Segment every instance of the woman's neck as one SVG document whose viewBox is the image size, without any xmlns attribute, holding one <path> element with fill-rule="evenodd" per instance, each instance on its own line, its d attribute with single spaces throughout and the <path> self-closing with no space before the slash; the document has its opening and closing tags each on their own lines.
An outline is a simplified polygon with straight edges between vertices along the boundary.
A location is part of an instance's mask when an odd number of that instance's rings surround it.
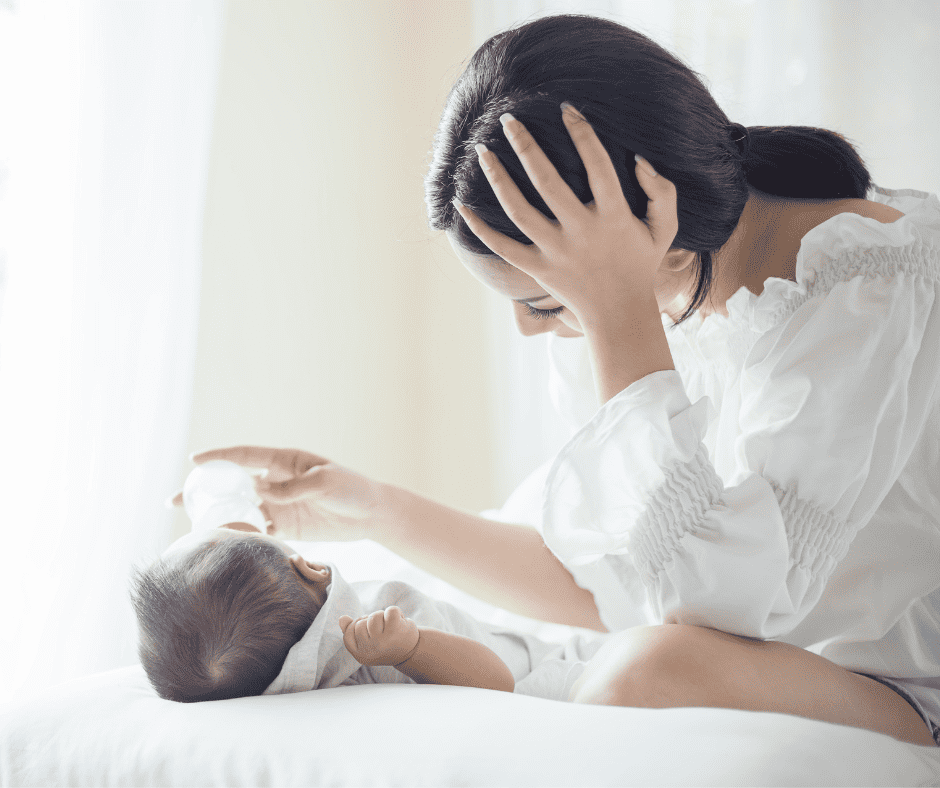
<svg viewBox="0 0 940 788">
<path fill-rule="evenodd" d="M 796 281 L 796 262 L 802 238 L 814 227 L 829 218 L 842 200 L 798 199 L 776 197 L 752 190 L 738 224 L 728 241 L 714 257 L 715 281 L 709 297 L 700 310 L 704 317 L 716 311 L 727 316 L 726 301 L 743 286 L 758 296 L 763 292 L 765 281 L 771 277 Z"/>
</svg>

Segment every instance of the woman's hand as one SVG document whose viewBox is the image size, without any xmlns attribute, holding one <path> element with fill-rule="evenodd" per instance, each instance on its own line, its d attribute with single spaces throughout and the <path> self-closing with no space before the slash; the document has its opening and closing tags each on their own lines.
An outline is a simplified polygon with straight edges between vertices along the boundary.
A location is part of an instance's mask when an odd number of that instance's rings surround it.
<svg viewBox="0 0 940 788">
<path fill-rule="evenodd" d="M 266 469 L 265 478 L 256 480 L 255 488 L 264 501 L 259 507 L 270 522 L 267 533 L 280 539 L 303 541 L 352 541 L 370 537 L 384 512 L 386 486 L 321 457 L 298 449 L 283 449 L 248 446 L 239 446 L 206 451 L 192 455 L 192 460 L 197 464 L 219 459 L 232 461 L 248 469 Z M 182 505 L 182 491 L 173 498 L 173 505 Z"/>
<path fill-rule="evenodd" d="M 583 205 L 521 123 L 507 115 L 503 115 L 504 131 L 533 184 L 557 219 L 552 221 L 528 203 L 494 153 L 477 146 L 481 166 L 507 216 L 534 244 L 526 246 L 490 228 L 465 206 L 454 203 L 472 231 L 498 256 L 537 280 L 542 287 L 574 314 L 583 329 L 589 329 L 610 318 L 620 319 L 638 297 L 647 301 L 653 294 L 655 276 L 678 231 L 676 186 L 661 176 L 648 173 L 646 160 L 637 164 L 637 179 L 649 198 L 648 224 L 634 216 L 624 195 L 611 159 L 589 123 L 569 105 L 563 105 L 562 118 L 586 168 L 594 202 Z"/>
</svg>

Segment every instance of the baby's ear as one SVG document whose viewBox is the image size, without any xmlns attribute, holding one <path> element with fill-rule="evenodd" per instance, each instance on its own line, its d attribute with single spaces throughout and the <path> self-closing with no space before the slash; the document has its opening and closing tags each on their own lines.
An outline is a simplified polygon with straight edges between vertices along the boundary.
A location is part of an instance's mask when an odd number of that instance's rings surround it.
<svg viewBox="0 0 940 788">
<path fill-rule="evenodd" d="M 306 562 L 308 568 L 316 572 L 319 576 L 328 577 L 331 575 L 331 570 L 329 566 L 325 564 L 309 561 Z"/>
<path fill-rule="evenodd" d="M 331 573 L 329 567 L 323 565 L 308 561 L 298 554 L 293 554 L 288 558 L 295 570 L 302 578 L 310 582 L 321 583 L 329 580 Z"/>
</svg>

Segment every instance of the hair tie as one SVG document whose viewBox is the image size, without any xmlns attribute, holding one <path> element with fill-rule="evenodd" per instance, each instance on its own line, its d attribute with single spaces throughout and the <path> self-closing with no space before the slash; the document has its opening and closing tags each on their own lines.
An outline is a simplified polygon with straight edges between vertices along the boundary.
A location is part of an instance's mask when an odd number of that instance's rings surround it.
<svg viewBox="0 0 940 788">
<path fill-rule="evenodd" d="M 742 158 L 746 158 L 750 143 L 750 134 L 747 128 L 741 124 L 733 123 L 729 128 L 729 134 L 732 139 L 737 145 Z"/>
</svg>

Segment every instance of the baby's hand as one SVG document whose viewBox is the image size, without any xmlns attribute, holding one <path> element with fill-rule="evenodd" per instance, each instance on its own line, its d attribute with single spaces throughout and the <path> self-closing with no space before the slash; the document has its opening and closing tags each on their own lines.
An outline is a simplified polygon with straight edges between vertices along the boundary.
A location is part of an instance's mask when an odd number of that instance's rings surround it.
<svg viewBox="0 0 940 788">
<path fill-rule="evenodd" d="M 347 649 L 361 664 L 370 666 L 385 665 L 397 665 L 405 661 L 415 652 L 419 638 L 419 631 L 415 622 L 404 617 L 398 606 L 392 606 L 382 611 L 377 611 L 354 621 L 349 615 L 340 616 L 339 624 L 344 634 L 344 643 Z"/>
</svg>

